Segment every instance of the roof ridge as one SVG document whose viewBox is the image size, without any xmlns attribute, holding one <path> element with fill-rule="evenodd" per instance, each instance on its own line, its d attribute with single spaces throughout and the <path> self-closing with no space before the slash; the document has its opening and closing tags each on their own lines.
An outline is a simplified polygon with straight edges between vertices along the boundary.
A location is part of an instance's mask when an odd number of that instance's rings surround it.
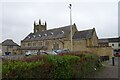
<svg viewBox="0 0 120 80">
<path fill-rule="evenodd" d="M 70 25 L 67 25 L 67 26 L 55 28 L 46 30 L 45 31 L 37 32 L 38 33 L 49 31 L 56 30 L 56 29 L 60 29 L 64 28 L 69 27 L 70 29 Z M 74 24 L 71 26 L 74 27 Z M 63 29 L 63 30 L 64 30 L 65 29 Z M 33 32 L 33 34 L 34 34 L 34 33 Z M 35 32 L 35 34 L 36 34 L 36 33 Z"/>
<path fill-rule="evenodd" d="M 94 30 L 92 29 L 86 29 L 88 30 L 83 30 L 77 32 L 87 31 Z"/>
</svg>

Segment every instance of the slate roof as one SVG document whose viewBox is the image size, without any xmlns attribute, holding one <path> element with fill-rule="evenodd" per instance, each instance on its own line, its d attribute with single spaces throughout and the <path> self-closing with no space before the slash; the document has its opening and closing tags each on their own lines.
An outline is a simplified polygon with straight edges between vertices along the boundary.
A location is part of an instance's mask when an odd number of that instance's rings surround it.
<svg viewBox="0 0 120 80">
<path fill-rule="evenodd" d="M 8 39 L 6 40 L 1 43 L 3 47 L 4 46 L 20 46 L 12 40 L 10 39 Z"/>
<path fill-rule="evenodd" d="M 99 39 L 98 42 L 101 43 L 108 43 L 110 41 L 107 39 Z"/>
<path fill-rule="evenodd" d="M 73 35 L 73 39 L 79 39 L 79 40 L 91 38 L 93 35 L 93 33 L 95 29 L 94 28 L 92 29 L 86 30 L 75 32 L 74 37 Z"/>
<path fill-rule="evenodd" d="M 23 41 L 27 41 L 38 40 L 42 40 L 51 39 L 60 38 L 64 38 L 68 37 L 68 36 L 70 33 L 70 25 L 68 26 L 57 28 L 52 29 L 39 32 L 35 33 L 31 33 L 24 39 L 23 40 Z M 76 26 L 71 26 L 74 27 Z"/>
<path fill-rule="evenodd" d="M 120 42 L 120 38 L 109 38 L 109 42 Z"/>
<path fill-rule="evenodd" d="M 97 40 L 99 41 L 99 43 L 110 42 L 120 42 L 120 37 L 115 37 L 117 38 L 106 38 Z"/>
</svg>

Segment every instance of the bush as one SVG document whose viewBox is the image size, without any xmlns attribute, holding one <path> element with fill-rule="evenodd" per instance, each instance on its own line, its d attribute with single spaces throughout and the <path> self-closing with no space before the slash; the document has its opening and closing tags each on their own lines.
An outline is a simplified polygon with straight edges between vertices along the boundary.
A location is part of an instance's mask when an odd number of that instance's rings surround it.
<svg viewBox="0 0 120 80">
<path fill-rule="evenodd" d="M 2 71 L 3 70 L 2 72 L 3 78 L 30 78 L 34 77 L 34 75 L 30 75 L 37 72 L 33 72 L 36 70 L 34 69 L 38 69 L 38 66 L 42 65 L 44 63 L 41 61 L 31 62 L 27 63 L 29 62 L 15 61 L 11 61 L 9 62 L 4 62 L 3 65 L 2 69 L 3 67 Z"/>
<path fill-rule="evenodd" d="M 64 78 L 71 78 L 72 73 L 72 69 L 71 65 L 74 64 L 71 62 L 75 62 L 79 60 L 80 58 L 76 56 L 54 56 L 50 55 L 52 56 L 46 56 L 46 57 L 48 61 L 48 63 L 46 63 L 47 65 L 48 66 L 44 65 L 42 67 L 43 70 L 47 69 L 49 72 L 45 71 L 48 73 L 45 77 L 42 78 L 48 77 L 47 78 L 55 79 L 62 78 L 66 79 Z M 43 75 L 45 73 L 44 71 Z"/>
<path fill-rule="evenodd" d="M 10 61 L 7 60 L 3 61 L 3 78 L 38 78 L 45 79 L 45 80 L 49 78 L 49 79 L 53 79 L 53 80 L 62 78 L 66 79 L 73 78 L 84 78 L 88 76 L 93 72 L 94 72 L 94 68 L 99 68 L 100 66 L 99 59 L 96 55 L 92 54 L 74 54 L 74 56 L 71 52 L 71 54 L 67 54 L 60 56 L 62 55 L 47 55 L 41 56 L 41 55 L 26 57 L 24 59 L 15 61 L 16 60 Z"/>
<path fill-rule="evenodd" d="M 76 78 L 86 78 L 90 76 L 92 72 L 93 73 L 95 70 L 94 71 L 95 68 L 98 69 L 101 67 L 101 62 L 100 64 L 99 57 L 97 55 L 93 54 L 80 54 L 78 55 L 77 53 L 77 56 L 81 57 L 80 58 L 80 62 L 75 63 L 73 66 L 73 77 Z M 75 54 L 74 53 L 74 55 L 75 55 Z"/>
</svg>

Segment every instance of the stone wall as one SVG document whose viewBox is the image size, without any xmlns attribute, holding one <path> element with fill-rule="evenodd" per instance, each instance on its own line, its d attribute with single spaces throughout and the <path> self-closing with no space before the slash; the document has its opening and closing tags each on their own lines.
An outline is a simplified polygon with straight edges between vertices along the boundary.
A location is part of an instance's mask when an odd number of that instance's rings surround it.
<svg viewBox="0 0 120 80">
<path fill-rule="evenodd" d="M 86 50 L 94 53 L 100 56 L 112 56 L 112 48 L 110 47 L 103 47 L 98 46 L 94 47 L 87 47 L 87 49 Z"/>
<path fill-rule="evenodd" d="M 11 52 L 11 54 L 16 54 L 17 52 L 17 50 L 18 46 L 10 46 L 12 47 L 8 46 L 2 46 L 2 53 L 4 56 L 5 52 Z"/>
<path fill-rule="evenodd" d="M 73 50 L 78 51 L 85 51 L 86 49 L 86 40 L 74 40 L 73 43 Z"/>
</svg>

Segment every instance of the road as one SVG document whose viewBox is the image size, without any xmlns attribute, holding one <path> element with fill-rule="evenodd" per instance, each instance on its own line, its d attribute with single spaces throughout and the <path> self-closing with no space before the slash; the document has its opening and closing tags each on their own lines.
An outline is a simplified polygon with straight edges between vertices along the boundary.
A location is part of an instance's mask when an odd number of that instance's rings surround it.
<svg viewBox="0 0 120 80">
<path fill-rule="evenodd" d="M 115 57 L 115 64 L 113 67 L 112 63 L 112 59 L 110 59 L 110 60 L 103 63 L 103 69 L 99 70 L 101 71 L 95 72 L 95 75 L 91 77 L 96 78 L 118 78 L 116 79 L 120 78 L 120 71 L 119 73 L 120 69 L 119 71 L 120 67 L 120 64 L 119 66 L 120 62 L 120 57 L 118 58 L 119 57 Z"/>
</svg>

